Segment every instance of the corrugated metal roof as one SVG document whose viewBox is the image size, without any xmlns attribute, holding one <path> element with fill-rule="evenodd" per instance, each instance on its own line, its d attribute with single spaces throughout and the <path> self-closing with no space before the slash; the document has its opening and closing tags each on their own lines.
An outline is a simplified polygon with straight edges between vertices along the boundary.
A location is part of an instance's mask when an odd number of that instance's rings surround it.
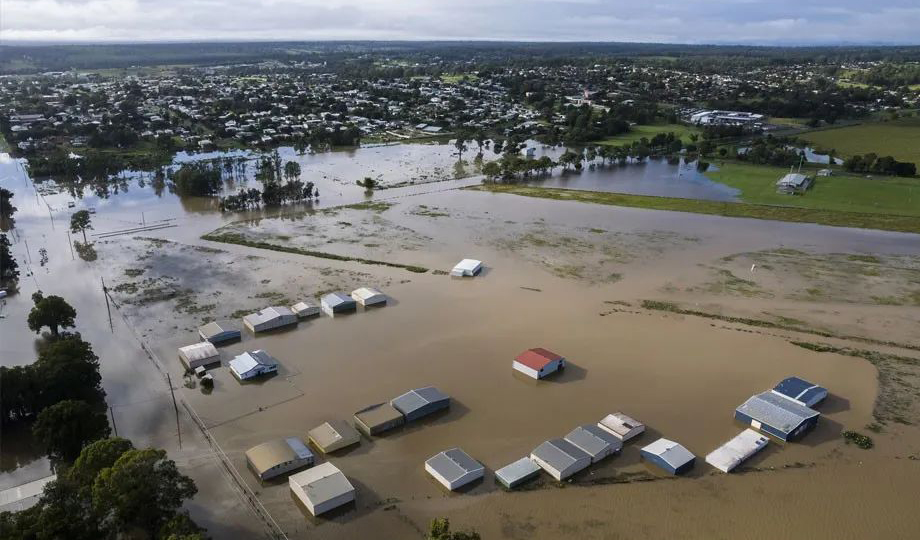
<svg viewBox="0 0 920 540">
<path fill-rule="evenodd" d="M 355 417 L 359 418 L 364 424 L 371 428 L 388 423 L 394 420 L 403 418 L 403 414 L 398 410 L 388 403 L 383 403 L 371 406 L 355 413 Z"/>
<path fill-rule="evenodd" d="M 540 471 L 540 466 L 528 457 L 524 457 L 495 471 L 495 475 L 506 485 L 512 485 L 522 479 L 530 476 Z"/>
<path fill-rule="evenodd" d="M 224 333 L 228 333 L 239 334 L 239 329 L 227 323 L 217 322 L 212 322 L 204 325 L 199 328 L 199 334 L 206 339 L 212 338 Z"/>
<path fill-rule="evenodd" d="M 276 360 L 263 350 L 257 350 L 255 351 L 247 351 L 237 356 L 229 362 L 230 367 L 240 375 L 244 374 L 260 365 L 269 366 L 277 366 L 278 364 Z"/>
<path fill-rule="evenodd" d="M 606 415 L 600 423 L 609 430 L 617 434 L 622 438 L 626 437 L 631 431 L 637 428 L 644 429 L 645 425 L 621 412 Z"/>
<path fill-rule="evenodd" d="M 784 432 L 790 432 L 807 420 L 819 415 L 819 413 L 790 399 L 786 398 L 771 391 L 767 391 L 753 396 L 736 409 L 737 411 L 755 420 Z"/>
<path fill-rule="evenodd" d="M 300 438 L 291 437 L 269 441 L 256 446 L 246 451 L 246 456 L 252 465 L 260 475 L 264 473 L 273 467 L 286 462 L 301 459 L 308 459 L 314 456 Z"/>
<path fill-rule="evenodd" d="M 282 306 L 272 306 L 263 309 L 259 312 L 247 315 L 244 318 L 250 325 L 255 326 L 280 318 L 288 317 L 288 318 L 296 316 L 289 308 Z"/>
<path fill-rule="evenodd" d="M 674 468 L 678 468 L 696 457 L 684 447 L 678 443 L 664 438 L 661 438 L 641 449 L 641 451 L 656 455 L 660 457 Z"/>
<path fill-rule="evenodd" d="M 402 413 L 407 415 L 416 410 L 426 406 L 431 403 L 449 400 L 449 396 L 432 386 L 411 390 L 391 400 L 391 404 Z"/>
<path fill-rule="evenodd" d="M 330 462 L 326 462 L 319 465 L 291 476 L 289 482 L 300 486 L 304 491 L 307 497 L 314 506 L 318 506 L 323 503 L 355 490 L 342 472 Z"/>
<path fill-rule="evenodd" d="M 765 436 L 751 429 L 746 429 L 726 443 L 706 456 L 706 462 L 724 472 L 728 472 L 735 468 L 742 462 L 768 445 L 769 439 Z"/>
<path fill-rule="evenodd" d="M 179 352 L 191 363 L 195 363 L 197 361 L 219 356 L 219 354 L 215 346 L 209 342 L 201 342 L 179 348 Z"/>
<path fill-rule="evenodd" d="M 808 406 L 813 402 L 817 402 L 827 396 L 827 390 L 820 386 L 805 380 L 798 377 L 789 377 L 777 384 L 773 389 L 773 391 Z"/>
<path fill-rule="evenodd" d="M 458 447 L 439 453 L 427 460 L 426 464 L 436 471 L 437 473 L 449 482 L 453 482 L 465 475 L 471 472 L 484 469 L 483 465 L 472 458 Z"/>
<path fill-rule="evenodd" d="M 575 463 L 580 459 L 588 459 L 590 462 L 590 456 L 569 442 L 560 438 L 545 441 L 533 450 L 532 454 L 541 459 L 556 469 L 561 471 Z"/>
<path fill-rule="evenodd" d="M 617 438 L 594 425 L 584 425 L 575 428 L 564 437 L 564 440 L 571 443 L 589 455 L 593 458 L 602 454 L 610 447 L 614 453 L 622 448 L 622 442 Z"/>
<path fill-rule="evenodd" d="M 542 348 L 532 348 L 518 355 L 515 360 L 521 364 L 538 371 L 555 361 L 564 357 Z"/>
<path fill-rule="evenodd" d="M 322 302 L 331 307 L 335 307 L 346 303 L 353 304 L 354 300 L 349 296 L 342 292 L 334 292 L 328 294 L 322 298 Z"/>
</svg>

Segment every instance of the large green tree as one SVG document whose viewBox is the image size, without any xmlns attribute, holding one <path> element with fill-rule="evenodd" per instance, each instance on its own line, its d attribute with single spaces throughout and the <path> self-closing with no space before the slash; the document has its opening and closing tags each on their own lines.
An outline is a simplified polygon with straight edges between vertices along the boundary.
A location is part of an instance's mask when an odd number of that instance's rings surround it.
<svg viewBox="0 0 920 540">
<path fill-rule="evenodd" d="M 137 530 L 144 531 L 151 535 L 156 534 L 175 514 L 185 499 L 192 497 L 197 491 L 193 481 L 179 472 L 174 461 L 167 459 L 165 450 L 156 449 L 127 450 L 110 468 L 103 469 L 96 478 L 93 487 L 93 506 L 98 512 L 106 514 L 102 526 L 125 535 Z"/>
<path fill-rule="evenodd" d="M 85 244 L 87 242 L 86 233 L 86 229 L 92 229 L 91 218 L 90 213 L 86 210 L 81 210 L 76 212 L 71 216 L 70 229 L 72 233 L 82 232 Z"/>
<path fill-rule="evenodd" d="M 38 415 L 32 430 L 38 441 L 44 445 L 50 457 L 56 460 L 74 461 L 88 443 L 107 437 L 111 431 L 105 413 L 83 401 L 75 400 L 64 400 L 47 407 Z"/>
<path fill-rule="evenodd" d="M 11 249 L 11 245 L 6 234 L 0 234 L 0 286 L 10 282 L 18 281 L 19 275 L 18 264 L 12 256 Z"/>
<path fill-rule="evenodd" d="M 53 295 L 45 297 L 40 290 L 32 295 L 34 305 L 27 318 L 28 327 L 34 332 L 39 333 L 43 327 L 48 327 L 54 337 L 59 336 L 59 328 L 73 328 L 76 315 L 75 309 L 59 296 Z"/>
</svg>

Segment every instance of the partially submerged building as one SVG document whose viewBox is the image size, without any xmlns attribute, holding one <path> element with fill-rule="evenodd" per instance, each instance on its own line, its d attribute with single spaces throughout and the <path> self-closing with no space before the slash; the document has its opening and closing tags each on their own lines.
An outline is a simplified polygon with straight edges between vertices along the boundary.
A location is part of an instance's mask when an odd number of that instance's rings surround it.
<svg viewBox="0 0 920 540">
<path fill-rule="evenodd" d="M 807 407 L 812 408 L 821 402 L 827 397 L 828 393 L 827 389 L 798 377 L 793 376 L 783 380 L 772 389 L 772 392 L 781 395 Z"/>
<path fill-rule="evenodd" d="M 767 391 L 753 396 L 736 409 L 735 418 L 743 424 L 751 426 L 761 432 L 778 438 L 783 441 L 792 441 L 800 438 L 817 424 L 820 413 L 785 396 L 772 391 Z"/>
<path fill-rule="evenodd" d="M 684 447 L 678 443 L 664 438 L 660 438 L 654 442 L 642 448 L 640 452 L 642 459 L 664 470 L 670 474 L 676 475 L 685 473 L 694 467 L 695 460 L 695 456 Z"/>
<path fill-rule="evenodd" d="M 645 425 L 621 412 L 606 415 L 597 425 L 602 429 L 624 442 L 638 436 L 645 431 Z"/>
<path fill-rule="evenodd" d="M 263 375 L 276 372 L 278 368 L 278 361 L 263 350 L 256 350 L 254 351 L 247 351 L 230 360 L 229 365 L 232 374 L 241 381 L 251 379 Z"/>
<path fill-rule="evenodd" d="M 530 458 L 543 469 L 557 480 L 561 481 L 586 468 L 591 464 L 591 458 L 588 454 L 564 439 L 552 439 L 542 443 L 531 452 Z"/>
<path fill-rule="evenodd" d="M 244 326 L 250 331 L 254 333 L 268 331 L 290 325 L 296 324 L 298 319 L 294 312 L 289 308 L 281 306 L 272 306 L 255 313 L 247 315 L 243 318 Z"/>
<path fill-rule="evenodd" d="M 299 437 L 288 437 L 263 443 L 247 450 L 245 454 L 249 466 L 263 482 L 289 472 L 314 464 L 314 455 Z"/>
<path fill-rule="evenodd" d="M 349 503 L 355 500 L 355 489 L 345 476 L 336 466 L 328 461 L 308 470 L 300 472 L 289 477 L 289 486 L 292 494 L 299 499 L 314 517 Z"/>
<path fill-rule="evenodd" d="M 425 470 L 440 483 L 450 490 L 457 489 L 484 476 L 484 466 L 472 458 L 462 450 L 458 448 L 454 448 L 439 453 L 425 461 Z"/>
<path fill-rule="evenodd" d="M 556 371 L 565 367 L 565 360 L 562 356 L 542 348 L 534 348 L 523 352 L 514 359 L 512 366 L 515 370 L 535 379 L 540 379 Z"/>
<path fill-rule="evenodd" d="M 451 270 L 450 275 L 456 277 L 472 277 L 477 275 L 481 272 L 483 265 L 481 261 L 473 259 L 463 259 Z"/>
<path fill-rule="evenodd" d="M 321 300 L 322 310 L 331 316 L 341 313 L 351 312 L 356 310 L 356 302 L 348 295 L 343 292 L 333 292 L 324 296 Z"/>
<path fill-rule="evenodd" d="M 706 456 L 705 461 L 726 474 L 768 445 L 769 439 L 765 436 L 751 429 L 745 430 Z"/>
<path fill-rule="evenodd" d="M 620 451 L 623 446 L 622 441 L 600 428 L 594 425 L 584 425 L 575 428 L 564 437 L 564 440 L 572 444 L 590 456 L 592 464 Z"/>
<path fill-rule="evenodd" d="M 220 355 L 216 348 L 212 343 L 206 341 L 178 348 L 178 357 L 187 370 L 193 370 L 197 368 L 220 362 Z"/>
<path fill-rule="evenodd" d="M 199 327 L 198 332 L 202 341 L 206 341 L 216 345 L 222 343 L 241 339 L 241 331 L 233 325 L 225 322 L 211 322 Z"/>
<path fill-rule="evenodd" d="M 311 443 L 323 453 L 330 453 L 359 443 L 360 439 L 360 435 L 356 429 L 346 422 L 342 420 L 332 420 L 324 423 L 312 429 L 308 433 L 308 438 Z"/>
<path fill-rule="evenodd" d="M 438 411 L 449 408 L 450 404 L 450 397 L 433 386 L 420 388 L 411 390 L 390 401 L 390 404 L 397 410 L 404 415 L 406 422 L 411 422 Z"/>
<path fill-rule="evenodd" d="M 369 436 L 377 435 L 389 430 L 403 425 L 405 421 L 404 415 L 398 410 L 388 403 L 380 403 L 382 404 L 373 405 L 354 413 L 355 427 L 362 432 Z"/>
<path fill-rule="evenodd" d="M 363 306 L 385 305 L 388 299 L 386 295 L 376 288 L 366 287 L 362 287 L 355 290 L 351 294 L 351 298 L 355 301 Z"/>
<path fill-rule="evenodd" d="M 311 302 L 302 301 L 295 304 L 291 307 L 291 311 L 300 319 L 318 315 L 321 309 L 320 306 Z"/>
<path fill-rule="evenodd" d="M 541 469 L 541 467 L 529 457 L 523 457 L 495 471 L 496 480 L 508 489 L 513 489 L 537 477 Z"/>
</svg>

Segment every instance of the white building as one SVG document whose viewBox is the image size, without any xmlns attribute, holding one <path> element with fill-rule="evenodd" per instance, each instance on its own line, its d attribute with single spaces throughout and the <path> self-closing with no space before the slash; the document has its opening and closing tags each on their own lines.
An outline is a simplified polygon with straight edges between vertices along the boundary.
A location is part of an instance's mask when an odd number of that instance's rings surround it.
<svg viewBox="0 0 920 540">
<path fill-rule="evenodd" d="M 317 516 L 355 500 L 355 489 L 342 472 L 330 462 L 326 462 L 317 466 L 289 477 L 289 486 L 292 494 L 299 499 L 313 516 Z"/>
<path fill-rule="evenodd" d="M 302 301 L 295 304 L 291 307 L 291 311 L 299 318 L 301 319 L 317 315 L 320 313 L 320 306 L 311 302 Z"/>
<path fill-rule="evenodd" d="M 625 442 L 639 435 L 645 431 L 645 425 L 621 412 L 617 412 L 606 416 L 596 425 L 618 438 L 622 441 Z"/>
<path fill-rule="evenodd" d="M 767 446 L 769 441 L 767 437 L 751 429 L 747 429 L 742 432 L 706 456 L 706 462 L 723 472 L 727 473 Z"/>
<path fill-rule="evenodd" d="M 518 355 L 513 361 L 512 365 L 513 369 L 535 379 L 541 379 L 565 367 L 565 358 L 557 354 L 543 348 L 532 348 Z"/>
<path fill-rule="evenodd" d="M 187 369 L 192 370 L 202 366 L 220 362 L 220 358 L 219 353 L 216 348 L 212 343 L 206 341 L 178 348 L 178 356 L 180 360 Z"/>
<path fill-rule="evenodd" d="M 454 448 L 439 453 L 425 461 L 425 470 L 440 483 L 450 490 L 455 490 L 484 476 L 484 466 L 472 458 L 462 450 L 458 448 Z"/>
<path fill-rule="evenodd" d="M 470 277 L 478 275 L 482 271 L 483 264 L 481 261 L 473 259 L 463 259 L 451 270 L 451 276 L 458 277 Z"/>
<path fill-rule="evenodd" d="M 276 360 L 263 350 L 246 351 L 228 362 L 232 374 L 241 381 L 251 379 L 266 374 L 277 372 L 278 364 Z"/>
<path fill-rule="evenodd" d="M 382 305 L 387 304 L 387 296 L 378 289 L 369 287 L 363 287 L 352 291 L 351 298 L 363 306 Z"/>
<path fill-rule="evenodd" d="M 245 327 L 254 333 L 262 332 L 297 323 L 297 315 L 287 307 L 279 306 L 273 306 L 264 309 L 256 313 L 246 315 L 243 319 Z"/>
</svg>

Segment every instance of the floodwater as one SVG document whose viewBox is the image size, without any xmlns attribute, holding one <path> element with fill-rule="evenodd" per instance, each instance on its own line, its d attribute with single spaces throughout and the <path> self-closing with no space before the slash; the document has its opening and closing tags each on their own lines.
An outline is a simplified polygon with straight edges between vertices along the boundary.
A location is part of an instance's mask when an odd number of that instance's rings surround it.
<svg viewBox="0 0 920 540">
<path fill-rule="evenodd" d="M 194 410 L 260 501 L 290 538 L 421 537 L 432 517 L 449 516 L 455 528 L 475 527 L 485 538 L 642 537 L 730 538 L 787 536 L 908 538 L 920 531 L 920 517 L 911 511 L 915 497 L 920 434 L 915 426 L 893 425 L 875 436 L 877 448 L 865 452 L 843 443 L 839 431 L 869 425 L 879 387 L 876 368 L 861 358 L 818 353 L 794 346 L 782 332 L 759 332 L 706 319 L 664 314 L 637 308 L 643 297 L 681 301 L 748 314 L 768 309 L 833 325 L 842 320 L 879 339 L 916 343 L 916 308 L 727 297 L 708 292 L 685 292 L 723 258 L 741 252 L 781 248 L 833 252 L 920 256 L 916 235 L 644 210 L 451 190 L 467 181 L 384 190 L 373 195 L 394 203 L 384 210 L 345 210 L 271 216 L 232 216 L 165 200 L 98 206 L 96 232 L 141 222 L 137 213 L 153 206 L 156 219 L 174 219 L 177 227 L 127 235 L 97 241 L 98 262 L 71 260 L 63 227 L 68 210 L 45 204 L 22 176 L 4 168 L 0 178 L 16 190 L 17 224 L 14 252 L 23 260 L 27 241 L 34 260 L 24 275 L 22 294 L 8 299 L 0 325 L 4 363 L 26 363 L 34 354 L 34 337 L 22 332 L 30 292 L 36 288 L 65 296 L 77 306 L 79 328 L 101 356 L 104 383 L 122 431 L 140 443 L 166 447 L 201 490 L 188 508 L 218 538 L 254 536 L 258 527 L 201 435 L 182 412 L 183 447 L 179 448 L 169 394 L 160 371 L 171 374 L 178 397 Z M 320 519 L 307 518 L 295 505 L 284 482 L 260 485 L 245 466 L 244 450 L 274 437 L 298 435 L 328 419 L 350 419 L 354 411 L 423 385 L 435 385 L 453 397 L 451 410 L 326 458 L 342 469 L 359 491 L 356 506 Z M 254 337 L 221 348 L 224 367 L 216 368 L 214 392 L 184 387 L 175 348 L 198 340 L 193 329 L 202 322 L 283 300 L 310 298 L 334 288 L 348 291 L 362 285 L 380 286 L 393 299 L 388 306 L 341 317 L 311 319 L 290 330 Z M 737 404 L 792 373 L 817 381 L 831 390 L 819 428 L 799 444 L 773 445 L 748 463 L 756 469 L 743 474 L 714 474 L 702 457 L 742 429 L 731 418 Z M 648 424 L 648 433 L 623 452 L 560 486 L 544 477 L 528 491 L 509 493 L 497 488 L 491 473 L 549 439 L 620 409 Z M 466 279 L 205 242 L 198 236 L 223 225 L 286 245 L 446 270 L 464 256 L 484 259 L 487 269 L 480 278 Z M 458 493 L 447 493 L 423 472 L 424 459 L 457 445 L 487 466 L 486 480 Z M 689 478 L 661 480 L 638 459 L 638 448 L 661 435 L 681 442 L 699 457 Z M 536 382 L 514 374 L 510 360 L 523 349 L 544 346 L 567 357 L 569 367 L 554 379 Z M 235 353 L 263 347 L 282 363 L 279 376 L 241 386 L 224 366 Z M 114 290 L 118 306 L 111 331 L 98 282 L 102 276 Z M 25 468 L 0 476 L 4 487 L 36 479 Z M 43 245 L 51 255 L 50 265 L 39 267 L 35 253 Z M 145 296 L 145 288 L 176 292 L 161 298 Z M 152 352 L 153 361 L 140 350 L 140 341 Z"/>
</svg>

